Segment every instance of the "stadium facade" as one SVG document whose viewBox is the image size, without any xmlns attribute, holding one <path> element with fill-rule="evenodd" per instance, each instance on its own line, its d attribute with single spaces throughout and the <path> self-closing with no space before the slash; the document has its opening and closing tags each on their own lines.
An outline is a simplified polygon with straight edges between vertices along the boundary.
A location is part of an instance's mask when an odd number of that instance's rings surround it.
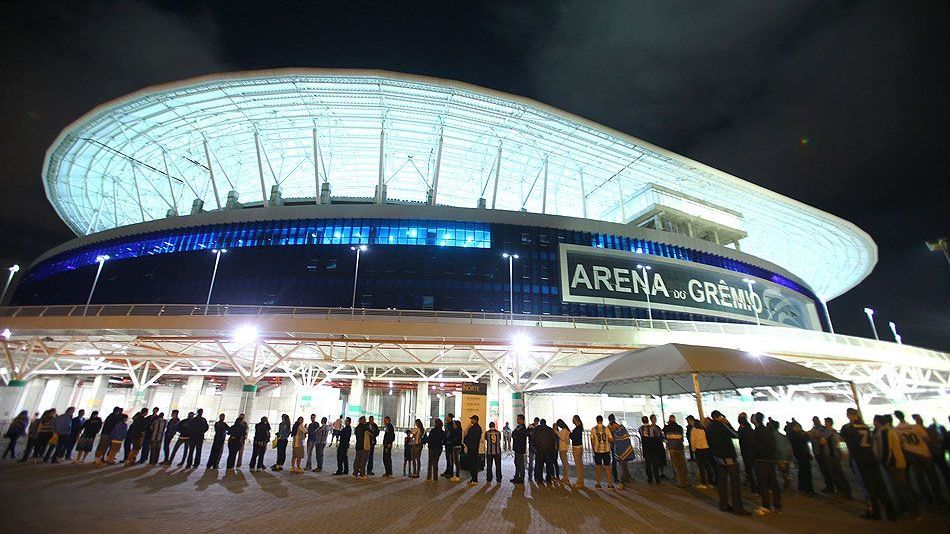
<svg viewBox="0 0 950 534">
<path fill-rule="evenodd" d="M 531 100 L 452 81 L 384 72 L 295 69 L 224 74 L 151 87 L 95 108 L 64 130 L 48 150 L 42 176 L 50 203 L 78 237 L 47 252 L 18 274 L 0 319 L 4 331 L 3 412 L 71 404 L 86 408 L 153 405 L 272 416 L 280 412 L 392 414 L 399 424 L 458 410 L 460 383 L 487 382 L 490 409 L 495 420 L 521 409 L 522 391 L 558 371 L 623 349 L 672 342 L 724 346 L 791 359 L 855 382 L 867 402 L 937 402 L 950 386 L 949 355 L 899 344 L 835 335 L 825 302 L 855 286 L 873 270 L 878 250 L 869 236 L 849 222 L 640 140 Z M 737 392 L 740 399 L 762 401 L 846 401 L 851 389 L 826 386 Z M 584 397 L 567 400 L 580 413 L 620 410 L 630 417 L 653 406 L 651 399 L 623 401 Z M 528 411 L 550 413 L 552 399 L 534 398 Z"/>
</svg>

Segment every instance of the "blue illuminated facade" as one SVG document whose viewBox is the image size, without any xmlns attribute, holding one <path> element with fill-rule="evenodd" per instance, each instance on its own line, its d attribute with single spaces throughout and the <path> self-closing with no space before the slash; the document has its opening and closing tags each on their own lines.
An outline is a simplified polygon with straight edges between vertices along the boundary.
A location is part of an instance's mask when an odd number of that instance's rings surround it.
<svg viewBox="0 0 950 534">
<path fill-rule="evenodd" d="M 350 307 L 355 262 L 352 246 L 367 245 L 361 258 L 356 306 L 363 308 L 429 309 L 447 311 L 510 312 L 507 262 L 500 257 L 503 251 L 520 255 L 514 266 L 514 313 L 634 318 L 646 318 L 646 310 L 640 308 L 561 302 L 557 244 L 564 243 L 635 252 L 708 265 L 767 279 L 803 294 L 817 303 L 815 296 L 799 283 L 754 265 L 710 253 L 644 239 L 575 230 L 483 222 L 412 219 L 330 218 L 241 222 L 158 231 L 104 241 L 60 253 L 33 266 L 21 282 L 12 301 L 14 305 L 84 304 L 95 272 L 97 255 L 108 255 L 92 303 L 129 304 L 168 303 L 202 303 L 207 295 L 214 259 L 211 249 L 228 249 L 221 260 L 214 288 L 212 304 Z M 727 320 L 696 314 L 654 310 L 656 319 L 719 321 Z"/>
</svg>

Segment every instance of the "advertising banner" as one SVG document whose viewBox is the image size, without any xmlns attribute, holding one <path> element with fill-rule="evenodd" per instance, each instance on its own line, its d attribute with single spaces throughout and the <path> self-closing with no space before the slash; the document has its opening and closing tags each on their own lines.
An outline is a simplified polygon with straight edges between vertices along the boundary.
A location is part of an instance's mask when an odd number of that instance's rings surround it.
<svg viewBox="0 0 950 534">
<path fill-rule="evenodd" d="M 700 314 L 754 322 L 757 318 L 763 324 L 821 330 L 816 304 L 803 294 L 765 279 L 710 266 L 624 251 L 610 250 L 576 245 L 560 244 L 559 252 L 562 298 L 563 302 L 624 306 Z"/>
<path fill-rule="evenodd" d="M 487 393 L 488 385 L 485 383 L 462 383 L 462 422 L 463 428 L 466 432 L 470 424 L 469 419 L 473 414 L 479 416 L 479 424 L 482 428 L 483 434 L 487 429 Z M 480 444 L 480 451 L 484 453 L 484 439 Z"/>
</svg>

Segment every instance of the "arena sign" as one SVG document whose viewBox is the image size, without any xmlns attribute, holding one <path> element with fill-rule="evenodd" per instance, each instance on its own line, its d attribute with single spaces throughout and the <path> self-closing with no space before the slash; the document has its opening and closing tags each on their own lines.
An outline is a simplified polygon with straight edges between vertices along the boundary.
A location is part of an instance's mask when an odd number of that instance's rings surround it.
<svg viewBox="0 0 950 534">
<path fill-rule="evenodd" d="M 571 302 L 646 308 L 648 304 L 654 309 L 700 314 L 755 322 L 756 314 L 762 324 L 820 330 L 820 322 L 814 302 L 804 295 L 768 280 L 701 264 L 679 261 L 648 255 L 574 245 L 561 244 L 559 250 L 562 302 Z M 750 292 L 749 285 L 744 279 L 755 280 Z M 638 265 L 650 268 L 645 272 Z"/>
</svg>

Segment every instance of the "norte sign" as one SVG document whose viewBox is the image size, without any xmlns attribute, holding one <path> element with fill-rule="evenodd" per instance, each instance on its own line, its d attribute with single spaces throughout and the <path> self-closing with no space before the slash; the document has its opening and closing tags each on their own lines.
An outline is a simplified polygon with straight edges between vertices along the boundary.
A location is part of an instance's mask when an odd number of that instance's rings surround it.
<svg viewBox="0 0 950 534">
<path fill-rule="evenodd" d="M 609 250 L 575 245 L 561 244 L 559 250 L 562 302 L 570 302 L 646 308 L 649 304 L 653 309 L 707 315 L 754 322 L 757 315 L 761 324 L 767 324 L 819 330 L 820 326 L 816 306 L 807 296 L 768 280 L 705 265 L 622 251 Z M 745 279 L 754 280 L 751 289 Z M 638 265 L 650 268 L 645 273 Z"/>
</svg>

